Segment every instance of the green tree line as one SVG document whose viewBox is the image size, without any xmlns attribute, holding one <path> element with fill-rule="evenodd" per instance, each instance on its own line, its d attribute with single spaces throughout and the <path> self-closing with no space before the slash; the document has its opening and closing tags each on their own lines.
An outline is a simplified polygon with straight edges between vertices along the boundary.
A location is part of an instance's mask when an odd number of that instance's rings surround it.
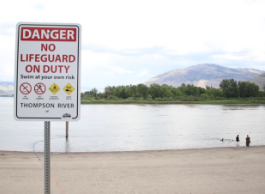
<svg viewBox="0 0 265 194">
<path fill-rule="evenodd" d="M 161 85 L 155 84 L 151 84 L 149 87 L 143 84 L 122 86 L 106 86 L 104 92 L 100 92 L 95 88 L 82 94 L 82 100 L 91 97 L 97 99 L 106 99 L 111 100 L 118 99 L 122 99 L 141 100 L 139 99 L 148 100 L 171 100 L 184 98 L 195 99 L 193 98 L 210 99 L 218 99 L 235 98 L 242 97 L 240 98 L 257 97 L 265 97 L 265 87 L 263 91 L 259 91 L 259 87 L 253 83 L 247 82 L 238 82 L 233 79 L 224 79 L 220 84 L 220 88 L 216 88 L 208 86 L 204 88 L 188 84 L 187 85 L 183 83 L 180 87 L 169 86 L 165 84 Z"/>
</svg>

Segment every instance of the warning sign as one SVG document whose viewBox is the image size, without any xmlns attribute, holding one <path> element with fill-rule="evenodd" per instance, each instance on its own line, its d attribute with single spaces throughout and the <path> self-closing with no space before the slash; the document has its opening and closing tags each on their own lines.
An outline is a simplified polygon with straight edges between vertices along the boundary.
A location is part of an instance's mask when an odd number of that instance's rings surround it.
<svg viewBox="0 0 265 194">
<path fill-rule="evenodd" d="M 81 26 L 76 23 L 46 23 L 18 22 L 16 28 L 16 43 L 15 66 L 14 117 L 16 120 L 47 121 L 78 121 L 80 117 L 81 90 L 80 86 L 81 50 Z"/>
<path fill-rule="evenodd" d="M 60 87 L 55 83 L 53 84 L 49 87 L 49 90 L 55 95 L 60 89 Z"/>
<path fill-rule="evenodd" d="M 46 90 L 46 86 L 42 83 L 38 83 L 34 86 L 34 90 L 36 94 L 40 95 L 44 94 Z"/>
<path fill-rule="evenodd" d="M 27 95 L 31 92 L 32 88 L 30 84 L 26 82 L 24 84 L 23 82 L 20 86 L 20 92 L 25 95 Z"/>
<path fill-rule="evenodd" d="M 65 92 L 69 95 L 76 89 L 69 83 L 63 88 Z"/>
</svg>

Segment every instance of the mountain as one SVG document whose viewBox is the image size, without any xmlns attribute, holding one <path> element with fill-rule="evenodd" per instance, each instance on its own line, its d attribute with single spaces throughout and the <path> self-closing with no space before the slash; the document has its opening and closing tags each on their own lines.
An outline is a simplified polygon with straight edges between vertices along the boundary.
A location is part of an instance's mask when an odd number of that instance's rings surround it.
<svg viewBox="0 0 265 194">
<path fill-rule="evenodd" d="M 12 96 L 14 93 L 14 83 L 12 82 L 0 82 L 0 96 Z"/>
<path fill-rule="evenodd" d="M 265 87 L 265 73 L 261 74 L 258 76 L 249 80 L 249 82 L 256 83 L 254 84 L 258 85 L 260 90 L 265 91 L 265 89 L 262 87 Z"/>
<path fill-rule="evenodd" d="M 196 86 L 202 87 L 206 88 L 206 85 L 211 86 L 218 88 L 220 83 L 223 79 L 233 79 L 237 81 L 246 81 L 255 77 L 256 77 L 265 72 L 265 71 L 258 70 L 246 68 L 230 68 L 214 64 L 198 64 L 185 69 L 179 69 L 173 70 L 157 76 L 146 81 L 144 84 L 148 86 L 151 84 L 155 83 L 160 85 L 165 84 L 177 87 L 181 86 L 182 83 L 188 84 L 192 84 Z"/>
</svg>

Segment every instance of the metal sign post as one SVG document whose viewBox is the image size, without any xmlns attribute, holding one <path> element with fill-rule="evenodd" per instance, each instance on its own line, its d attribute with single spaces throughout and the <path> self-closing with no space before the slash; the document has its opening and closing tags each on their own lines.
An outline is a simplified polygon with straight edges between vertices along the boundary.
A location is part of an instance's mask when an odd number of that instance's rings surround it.
<svg viewBox="0 0 265 194">
<path fill-rule="evenodd" d="M 45 171 L 44 174 L 44 194 L 50 194 L 50 121 L 45 121 L 44 124 L 44 139 L 45 137 L 44 146 L 44 157 L 45 155 L 44 164 Z"/>
</svg>

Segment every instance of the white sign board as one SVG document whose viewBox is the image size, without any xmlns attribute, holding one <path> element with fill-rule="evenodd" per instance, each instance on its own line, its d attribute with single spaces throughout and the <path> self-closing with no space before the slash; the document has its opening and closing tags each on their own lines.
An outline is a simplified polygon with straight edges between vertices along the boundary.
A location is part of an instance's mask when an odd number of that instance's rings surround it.
<svg viewBox="0 0 265 194">
<path fill-rule="evenodd" d="M 77 121 L 80 117 L 80 66 L 81 38 L 81 26 L 78 24 L 29 23 L 21 23 L 17 23 L 16 34 L 16 46 L 15 77 L 15 119 L 18 120 L 59 121 Z"/>
</svg>

